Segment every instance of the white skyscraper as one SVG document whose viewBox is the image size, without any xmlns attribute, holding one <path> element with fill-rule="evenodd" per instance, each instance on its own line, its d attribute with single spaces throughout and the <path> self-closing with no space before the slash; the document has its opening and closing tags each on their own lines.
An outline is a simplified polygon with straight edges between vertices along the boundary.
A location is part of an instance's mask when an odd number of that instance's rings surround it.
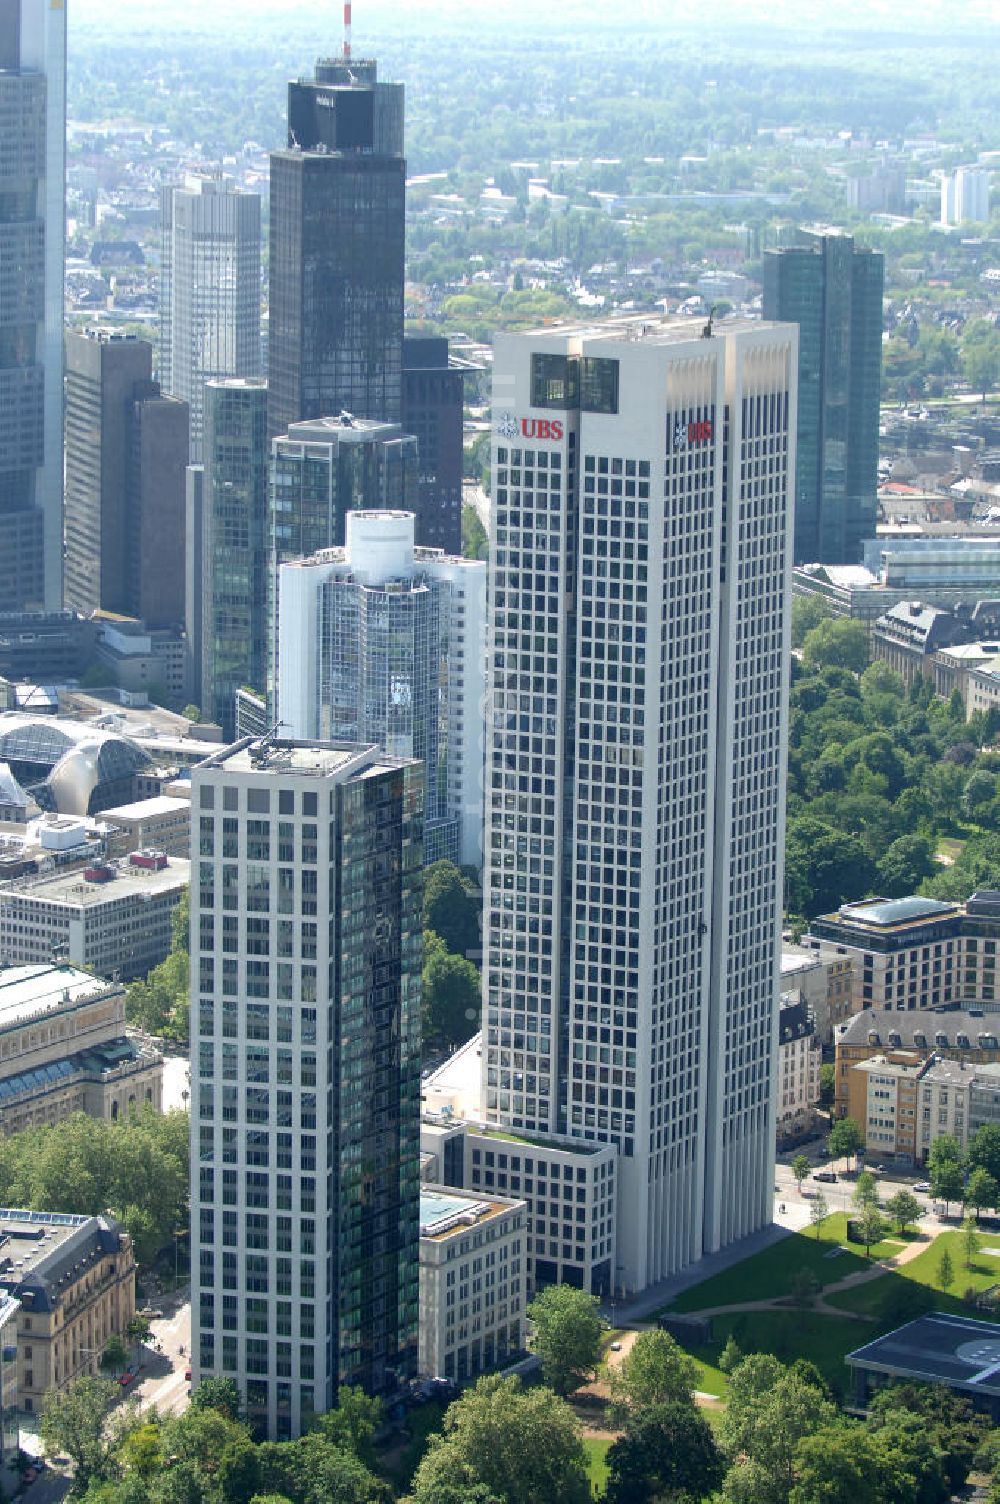
<svg viewBox="0 0 1000 1504">
<path fill-rule="evenodd" d="M 729 322 L 713 333 L 694 322 L 630 322 L 499 337 L 495 349 L 493 481 L 485 791 L 483 1117 L 501 1128 L 616 1146 L 617 1230 L 605 1237 L 605 1266 L 592 1265 L 591 1287 L 640 1289 L 770 1221 L 771 1216 L 786 742 L 797 334 L 792 325 Z M 534 1261 L 569 1257 L 534 1215 Z"/>
<path fill-rule="evenodd" d="M 283 730 L 294 737 L 373 742 L 392 755 L 421 758 L 425 766 L 424 854 L 428 863 L 441 857 L 476 865 L 481 861 L 486 564 L 414 546 L 415 514 L 403 511 L 348 511 L 345 520 L 346 544 L 280 566 L 277 711 Z"/>
<path fill-rule="evenodd" d="M 51 611 L 62 606 L 63 517 L 63 332 L 64 293 L 66 10 L 53 0 L 0 0 L 0 227 L 0 611 L 43 606 Z"/>
<path fill-rule="evenodd" d="M 226 179 L 189 176 L 182 185 L 163 188 L 161 199 L 160 340 L 160 379 L 163 392 L 189 402 L 191 417 L 191 462 L 201 462 L 204 430 L 204 390 L 206 381 L 260 376 L 260 314 L 261 292 L 260 247 L 260 196 L 237 189 Z"/>
</svg>

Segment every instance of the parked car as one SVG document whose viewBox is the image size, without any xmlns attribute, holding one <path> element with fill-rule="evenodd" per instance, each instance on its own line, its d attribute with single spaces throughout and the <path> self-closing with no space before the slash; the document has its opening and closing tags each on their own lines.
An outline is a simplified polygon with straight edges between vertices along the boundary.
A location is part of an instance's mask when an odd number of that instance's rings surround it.
<svg viewBox="0 0 1000 1504">
<path fill-rule="evenodd" d="M 912 1189 L 915 1192 L 925 1194 L 930 1194 L 931 1190 L 931 1186 L 929 1182 L 925 1181 L 920 1181 L 913 1184 Z"/>
<path fill-rule="evenodd" d="M 818 1170 L 813 1173 L 811 1178 L 816 1181 L 826 1183 L 833 1183 L 838 1180 L 838 1176 L 836 1172 L 828 1170 Z"/>
<path fill-rule="evenodd" d="M 119 1384 L 124 1388 L 128 1386 L 135 1378 L 136 1376 L 130 1369 L 124 1370 L 119 1379 Z"/>
<path fill-rule="evenodd" d="M 189 1365 L 185 1370 L 185 1374 L 184 1375 L 185 1381 L 190 1383 L 192 1379 L 192 1369 Z"/>
</svg>

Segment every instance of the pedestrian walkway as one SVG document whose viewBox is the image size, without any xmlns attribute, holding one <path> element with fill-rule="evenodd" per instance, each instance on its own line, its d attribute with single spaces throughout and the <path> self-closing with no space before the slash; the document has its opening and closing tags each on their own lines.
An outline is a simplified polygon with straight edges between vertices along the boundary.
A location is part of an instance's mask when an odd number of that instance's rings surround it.
<svg viewBox="0 0 1000 1504">
<path fill-rule="evenodd" d="M 636 1296 L 604 1305 L 604 1314 L 611 1318 L 613 1326 L 625 1327 L 645 1319 L 671 1303 L 686 1290 L 738 1264 L 755 1254 L 776 1244 L 791 1234 L 792 1229 L 773 1224 L 715 1253 L 705 1256 L 674 1276 L 648 1288 Z"/>
</svg>

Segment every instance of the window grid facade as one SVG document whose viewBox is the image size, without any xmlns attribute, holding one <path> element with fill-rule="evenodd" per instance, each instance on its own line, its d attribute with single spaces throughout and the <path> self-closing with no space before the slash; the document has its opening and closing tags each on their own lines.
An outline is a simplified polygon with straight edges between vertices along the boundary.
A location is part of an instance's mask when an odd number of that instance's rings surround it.
<svg viewBox="0 0 1000 1504">
<path fill-rule="evenodd" d="M 388 1394 L 415 1372 L 417 1335 L 420 922 L 417 877 L 421 864 L 422 791 L 419 766 L 374 756 L 372 750 L 279 742 L 219 755 L 195 770 L 192 807 L 198 851 L 191 915 L 193 1364 L 195 1381 L 210 1372 L 237 1378 L 252 1420 L 274 1438 L 295 1435 L 334 1403 L 340 1383 Z"/>
<path fill-rule="evenodd" d="M 494 534 L 491 561 L 485 844 L 483 1111 L 488 1121 L 516 1132 L 562 1134 L 615 1147 L 619 1222 L 614 1270 L 596 1270 L 596 1281 L 642 1288 L 770 1219 L 784 764 L 787 712 L 788 507 L 794 459 L 795 332 L 772 326 L 726 330 L 706 340 L 689 326 L 666 326 L 630 335 L 613 330 L 501 338 L 495 360 Z"/>
</svg>

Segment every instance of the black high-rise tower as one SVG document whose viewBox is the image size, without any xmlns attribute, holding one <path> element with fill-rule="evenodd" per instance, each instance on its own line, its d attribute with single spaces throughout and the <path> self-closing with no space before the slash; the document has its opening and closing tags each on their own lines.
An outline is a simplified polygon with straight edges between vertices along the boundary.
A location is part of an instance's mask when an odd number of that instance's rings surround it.
<svg viewBox="0 0 1000 1504">
<path fill-rule="evenodd" d="M 314 79 L 290 83 L 288 98 L 288 148 L 271 154 L 270 193 L 270 275 L 268 362 L 268 427 L 271 435 L 286 432 L 289 423 L 347 412 L 396 423 L 400 419 L 403 321 L 405 177 L 403 150 L 404 87 L 378 82 L 376 61 L 346 58 L 318 61 Z"/>
</svg>

